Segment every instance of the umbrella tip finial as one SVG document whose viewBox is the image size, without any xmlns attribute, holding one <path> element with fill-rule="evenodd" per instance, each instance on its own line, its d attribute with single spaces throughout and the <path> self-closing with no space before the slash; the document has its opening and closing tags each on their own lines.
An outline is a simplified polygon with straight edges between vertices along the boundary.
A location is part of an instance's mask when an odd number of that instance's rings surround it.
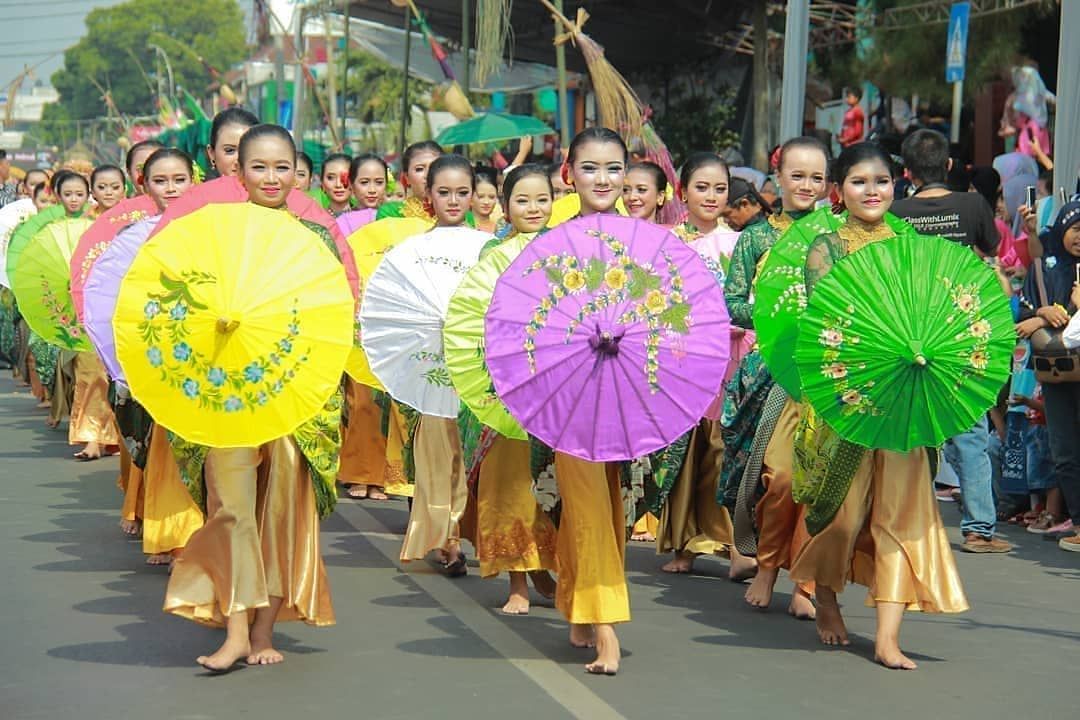
<svg viewBox="0 0 1080 720">
<path fill-rule="evenodd" d="M 924 368 L 928 363 L 927 359 L 923 355 L 919 354 L 914 358 L 915 364 Z"/>
</svg>

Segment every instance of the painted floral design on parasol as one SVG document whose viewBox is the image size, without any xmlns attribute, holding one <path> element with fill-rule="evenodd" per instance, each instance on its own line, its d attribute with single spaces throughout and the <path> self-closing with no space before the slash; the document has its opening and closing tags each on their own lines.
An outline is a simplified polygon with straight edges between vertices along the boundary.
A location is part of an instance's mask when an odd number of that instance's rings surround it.
<svg viewBox="0 0 1080 720">
<path fill-rule="evenodd" d="M 525 429 L 553 448 L 592 461 L 630 460 L 664 447 L 697 423 L 720 388 L 729 353 L 729 322 L 721 288 L 698 254 L 664 227 L 615 215 L 593 215 L 566 223 L 534 240 L 498 280 L 486 322 L 486 358 L 499 396 Z"/>
<path fill-rule="evenodd" d="M 869 245 L 842 259 L 815 286 L 800 324 L 795 356 L 805 396 L 817 414 L 844 439 L 861 446 L 904 452 L 916 447 L 935 447 L 971 427 L 993 404 L 1010 371 L 1015 339 L 1011 311 L 995 275 L 968 249 L 941 239 L 912 234 Z"/>
</svg>

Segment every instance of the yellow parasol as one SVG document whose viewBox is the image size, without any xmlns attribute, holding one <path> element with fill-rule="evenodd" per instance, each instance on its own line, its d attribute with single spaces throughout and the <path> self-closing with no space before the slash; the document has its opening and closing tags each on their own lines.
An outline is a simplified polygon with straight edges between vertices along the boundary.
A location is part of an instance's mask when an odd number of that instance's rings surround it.
<svg viewBox="0 0 1080 720">
<path fill-rule="evenodd" d="M 432 222 L 425 219 L 411 218 L 385 218 L 365 225 L 348 236 L 347 240 L 353 252 L 360 281 L 361 299 L 367 283 L 387 251 L 405 239 L 425 232 L 431 228 Z M 362 348 L 355 348 L 350 352 L 346 365 L 346 371 L 351 378 L 360 383 L 378 390 L 385 390 L 372 371 Z"/>
<path fill-rule="evenodd" d="M 161 425 L 190 441 L 214 447 L 252 447 L 289 434 L 319 411 L 338 387 L 352 341 L 354 302 L 343 267 L 319 237 L 288 213 L 246 203 L 210 205 L 176 219 L 143 246 L 121 284 L 113 323 L 117 354 L 133 395 Z"/>
</svg>

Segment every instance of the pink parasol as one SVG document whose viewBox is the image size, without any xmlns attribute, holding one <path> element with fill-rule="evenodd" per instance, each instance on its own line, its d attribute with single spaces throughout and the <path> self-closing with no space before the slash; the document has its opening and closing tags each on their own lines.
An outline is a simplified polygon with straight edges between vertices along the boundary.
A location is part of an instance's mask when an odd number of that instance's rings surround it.
<svg viewBox="0 0 1080 720">
<path fill-rule="evenodd" d="M 94 264 L 120 231 L 140 220 L 159 214 L 159 210 L 153 200 L 147 194 L 124 199 L 112 208 L 101 214 L 81 237 L 73 253 L 71 260 L 71 294 L 78 319 L 84 322 L 84 286 Z"/>
<path fill-rule="evenodd" d="M 153 234 L 157 234 L 173 220 L 186 215 L 208 204 L 246 202 L 249 195 L 236 177 L 224 176 L 192 187 L 181 196 L 172 202 L 162 215 L 159 223 Z M 317 201 L 301 191 L 293 189 L 287 197 L 287 206 L 289 211 L 301 220 L 314 223 L 324 228 L 330 235 L 337 250 L 354 296 L 358 298 L 360 285 L 352 250 L 332 215 L 320 206 Z"/>
<path fill-rule="evenodd" d="M 499 279 L 485 322 L 486 359 L 498 396 L 527 431 L 555 449 L 593 462 L 638 458 L 668 445 L 696 424 L 720 390 L 729 355 L 730 325 L 721 287 L 700 256 L 666 228 L 631 218 L 605 214 L 587 216 L 563 224 L 532 241 Z"/>
<path fill-rule="evenodd" d="M 347 237 L 360 228 L 375 220 L 377 212 L 375 208 L 363 208 L 363 209 L 351 211 L 343 213 L 336 218 L 336 222 L 343 235 Z"/>
</svg>

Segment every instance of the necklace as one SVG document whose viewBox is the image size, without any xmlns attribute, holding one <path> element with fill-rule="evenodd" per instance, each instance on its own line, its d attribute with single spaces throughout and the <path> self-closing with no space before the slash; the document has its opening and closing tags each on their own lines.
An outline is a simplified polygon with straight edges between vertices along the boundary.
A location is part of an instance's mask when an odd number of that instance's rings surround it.
<svg viewBox="0 0 1080 720">
<path fill-rule="evenodd" d="M 837 230 L 837 234 L 845 242 L 847 253 L 850 254 L 859 250 L 869 244 L 896 236 L 889 226 L 881 220 L 870 225 L 850 215 L 844 224 Z"/>
<path fill-rule="evenodd" d="M 778 215 L 775 214 L 767 216 L 767 222 L 782 235 L 794 223 L 794 219 L 786 210 Z"/>
</svg>

